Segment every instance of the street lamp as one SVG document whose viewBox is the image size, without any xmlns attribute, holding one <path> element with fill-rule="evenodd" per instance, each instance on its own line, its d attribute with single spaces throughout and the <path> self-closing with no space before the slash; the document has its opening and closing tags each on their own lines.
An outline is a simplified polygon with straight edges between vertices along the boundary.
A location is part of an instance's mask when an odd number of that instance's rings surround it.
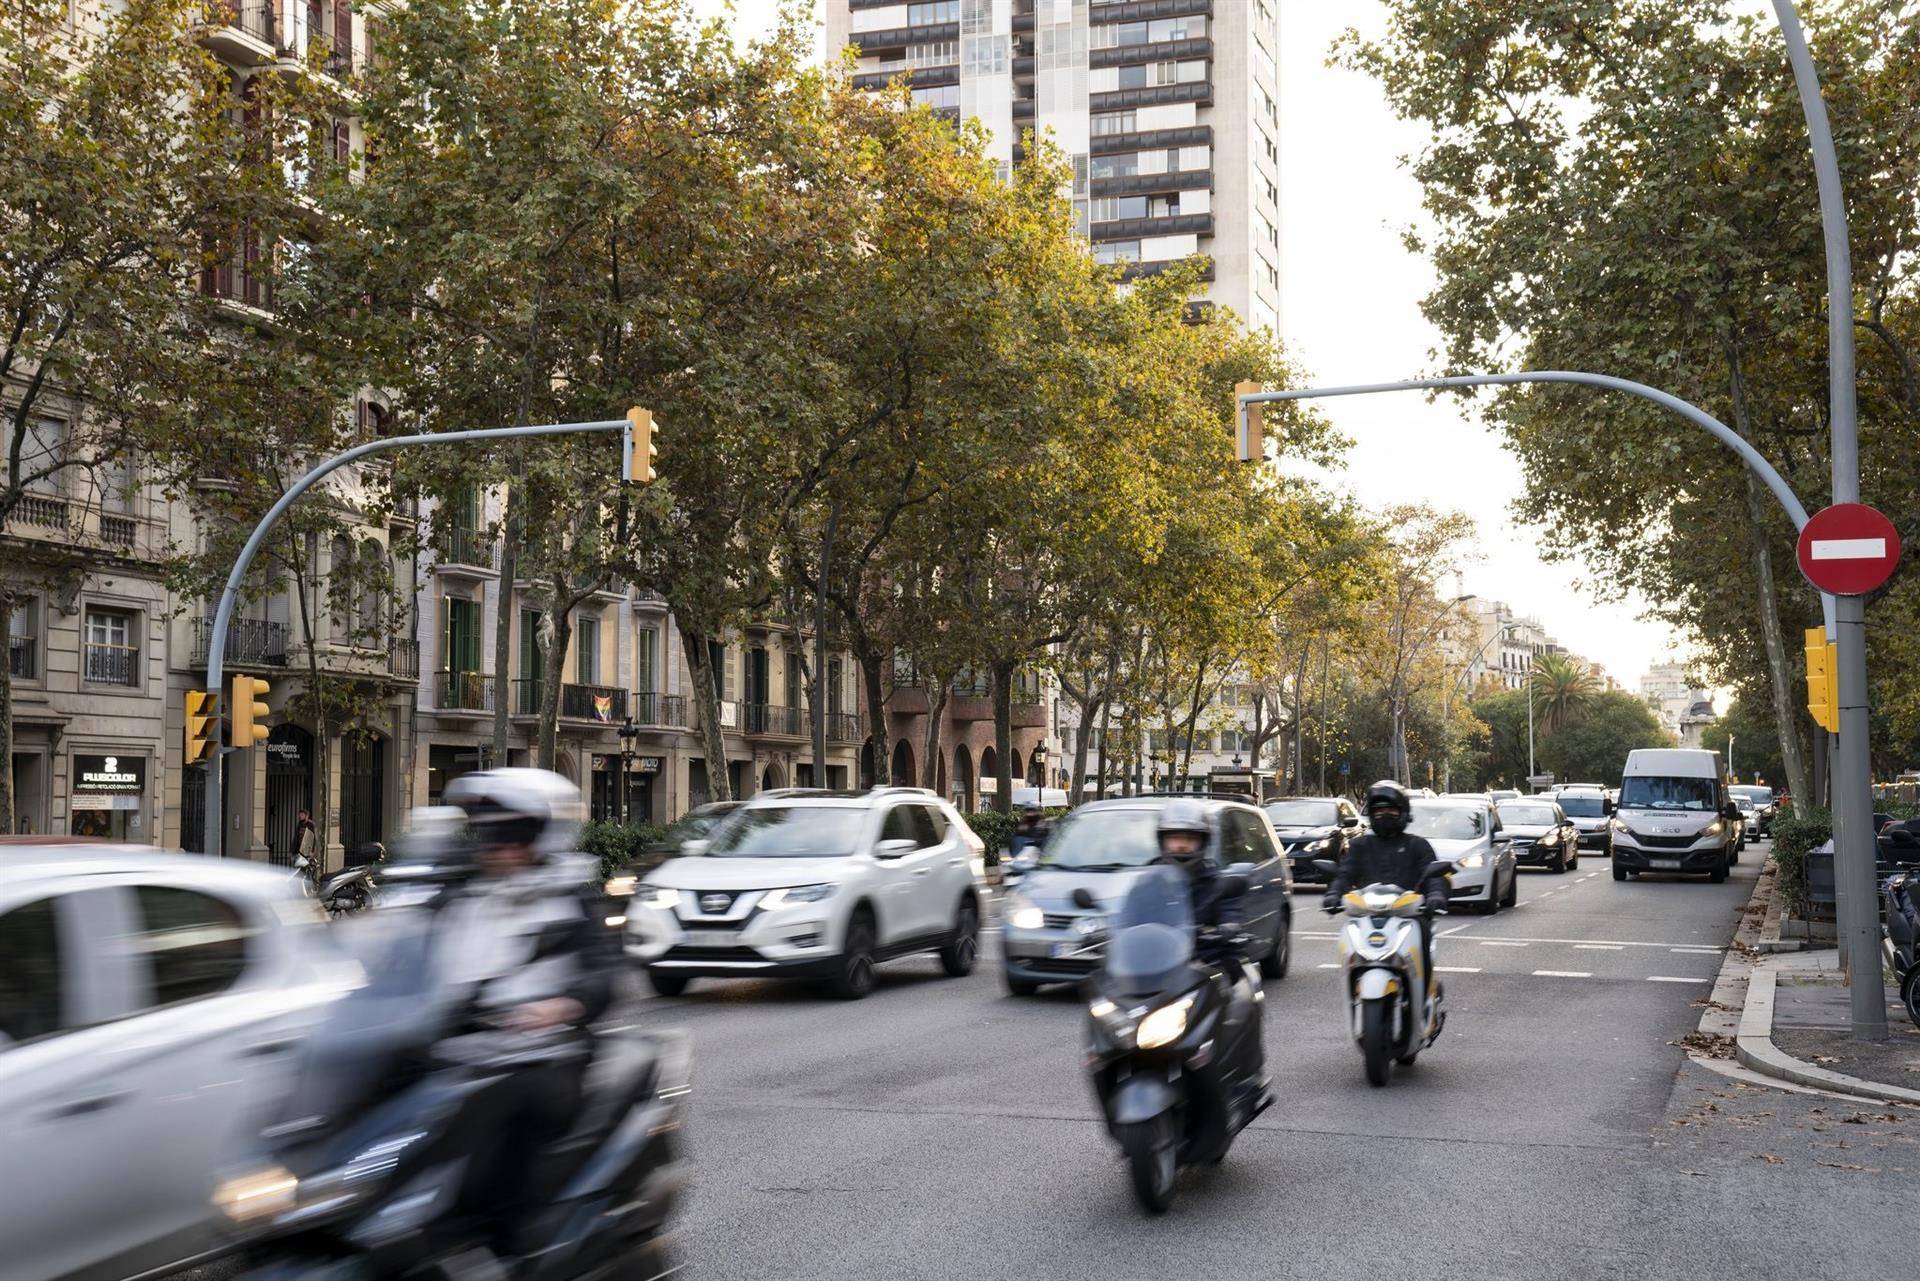
<svg viewBox="0 0 1920 1281">
<path fill-rule="evenodd" d="M 630 714 L 617 731 L 621 741 L 621 769 L 617 811 L 620 822 L 625 823 L 628 819 L 628 810 L 630 798 L 632 765 L 637 755 L 636 744 L 641 729 Z"/>
</svg>

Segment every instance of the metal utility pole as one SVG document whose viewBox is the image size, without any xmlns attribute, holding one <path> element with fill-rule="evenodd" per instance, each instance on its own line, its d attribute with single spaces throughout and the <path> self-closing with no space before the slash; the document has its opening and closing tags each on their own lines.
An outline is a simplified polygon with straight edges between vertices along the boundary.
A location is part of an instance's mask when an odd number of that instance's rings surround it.
<svg viewBox="0 0 1920 1281">
<path fill-rule="evenodd" d="M 1531 652 L 1527 658 L 1528 724 L 1528 787 L 1533 787 L 1532 780 L 1537 774 L 1535 759 L 1534 700 L 1534 670 Z"/>
</svg>

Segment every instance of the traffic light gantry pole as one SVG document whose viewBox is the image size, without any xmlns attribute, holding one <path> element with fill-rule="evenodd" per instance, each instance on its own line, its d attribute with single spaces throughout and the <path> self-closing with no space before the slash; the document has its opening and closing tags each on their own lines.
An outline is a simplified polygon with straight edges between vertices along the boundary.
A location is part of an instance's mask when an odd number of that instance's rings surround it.
<svg viewBox="0 0 1920 1281">
<path fill-rule="evenodd" d="M 620 419 L 495 428 L 394 437 L 368 442 L 325 459 L 290 486 L 252 531 L 228 576 L 215 611 L 208 661 L 208 694 L 218 695 L 223 677 L 225 641 L 244 580 L 265 539 L 287 510 L 307 491 L 336 470 L 370 456 L 411 447 L 460 444 L 591 433 L 624 432 L 629 435 L 623 450 L 622 478 L 644 482 L 653 479 L 653 460 L 658 451 L 651 441 L 657 429 L 649 412 L 637 409 Z M 254 741 L 221 747 L 218 717 L 202 720 L 208 771 L 204 850 L 210 854 L 220 852 L 224 814 L 221 770 L 216 766 L 225 751 L 254 746 Z M 253 681 L 243 693 L 236 683 L 235 696 L 246 698 L 247 706 L 230 708 L 237 724 L 252 723 L 264 709 L 252 701 L 256 694 L 265 694 L 264 682 Z M 190 700 L 189 717 L 205 715 L 204 699 L 197 705 Z M 190 719 L 188 734 L 191 754 L 194 728 Z"/>
</svg>

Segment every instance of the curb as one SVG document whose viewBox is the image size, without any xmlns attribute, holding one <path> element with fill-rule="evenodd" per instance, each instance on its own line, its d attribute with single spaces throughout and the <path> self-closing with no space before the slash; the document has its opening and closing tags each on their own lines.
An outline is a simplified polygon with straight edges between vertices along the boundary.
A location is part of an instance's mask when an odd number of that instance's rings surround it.
<svg viewBox="0 0 1920 1281">
<path fill-rule="evenodd" d="M 1792 1083 L 1856 1097 L 1896 1103 L 1920 1104 L 1920 1091 L 1873 1082 L 1814 1066 L 1783 1052 L 1770 1042 L 1778 968 L 1786 958 L 1776 958 L 1755 965 L 1750 976 L 1736 1040 L 1736 1057 L 1740 1063 L 1764 1075 Z"/>
</svg>

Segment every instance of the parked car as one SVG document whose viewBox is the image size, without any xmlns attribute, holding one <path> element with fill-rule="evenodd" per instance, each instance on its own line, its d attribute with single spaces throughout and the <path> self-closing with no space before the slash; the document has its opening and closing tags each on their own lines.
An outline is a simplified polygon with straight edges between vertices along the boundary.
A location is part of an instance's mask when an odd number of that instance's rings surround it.
<svg viewBox="0 0 1920 1281">
<path fill-rule="evenodd" d="M 1727 793 L 1719 755 L 1703 749 L 1636 749 L 1628 754 L 1612 827 L 1614 880 L 1620 881 L 1645 872 L 1705 873 L 1714 882 L 1724 882 L 1739 853 L 1740 812 Z"/>
<path fill-rule="evenodd" d="M 1438 857 L 1453 863 L 1449 901 L 1480 907 L 1487 914 L 1496 913 L 1502 906 L 1513 906 L 1517 900 L 1517 867 L 1512 849 L 1496 809 L 1492 805 L 1470 801 L 1448 801 L 1413 798 L 1409 831 L 1428 839 Z"/>
<path fill-rule="evenodd" d="M 1611 818 L 1614 806 L 1602 788 L 1588 789 L 1569 789 L 1558 794 L 1554 799 L 1578 831 L 1580 847 L 1597 849 L 1611 858 Z"/>
<path fill-rule="evenodd" d="M 1734 793 L 1732 798 L 1736 807 L 1740 812 L 1740 825 L 1737 849 L 1743 851 L 1748 844 L 1759 839 L 1760 821 L 1757 809 L 1751 799 Z"/>
<path fill-rule="evenodd" d="M 218 1254 L 231 1243 L 213 1222 L 213 1194 L 229 1163 L 244 1158 L 258 1117 L 289 1085 L 304 1035 L 325 1006 L 358 983 L 360 969 L 339 950 L 323 910 L 280 871 L 242 861 L 155 853 L 129 846 L 10 844 L 0 855 L 0 1107 L 10 1120 L 0 1155 L 0 1240 L 6 1241 L 9 1278 L 142 1276 L 188 1266 Z"/>
<path fill-rule="evenodd" d="M 1042 852 L 1036 865 L 1005 902 L 1002 939 L 1004 979 L 1010 994 L 1028 996 L 1044 984 L 1081 981 L 1095 969 L 1106 921 L 1146 866 L 1158 858 L 1158 817 L 1172 796 L 1146 796 L 1084 804 L 1062 820 Z M 1250 803 L 1216 798 L 1197 800 L 1210 816 L 1210 858 L 1247 876 L 1250 886 L 1243 903 L 1244 922 L 1255 940 L 1252 950 L 1267 978 L 1283 978 L 1289 965 L 1292 906 L 1287 866 L 1266 815 Z M 1074 904 L 1074 892 L 1084 887 L 1098 905 L 1091 910 Z"/>
<path fill-rule="evenodd" d="M 1349 842 L 1364 831 L 1359 810 L 1346 798 L 1311 798 L 1289 797 L 1269 801 L 1263 807 L 1277 839 L 1281 855 L 1288 862 L 1293 883 L 1323 883 L 1329 878 L 1314 867 L 1314 859 L 1329 859 L 1337 862 L 1344 856 Z"/>
<path fill-rule="evenodd" d="M 896 787 L 856 793 L 791 788 L 762 793 L 745 802 L 707 841 L 694 841 L 641 880 L 625 916 L 626 952 L 644 966 L 654 989 L 663 995 L 680 995 L 695 977 L 786 977 L 824 980 L 838 996 L 857 1000 L 873 990 L 877 963 L 932 951 L 951 977 L 971 973 L 977 958 L 982 896 L 977 874 L 979 841 L 951 805 L 924 789 Z"/>
<path fill-rule="evenodd" d="M 1495 807 L 1503 829 L 1508 836 L 1516 864 L 1539 865 L 1561 874 L 1577 867 L 1580 833 L 1560 804 L 1549 797 L 1527 797 L 1501 802 Z"/>
<path fill-rule="evenodd" d="M 1752 801 L 1759 823 L 1757 830 L 1749 835 L 1770 836 L 1772 823 L 1778 808 L 1773 788 L 1756 785 L 1732 785 L 1728 790 L 1737 798 L 1744 797 Z"/>
</svg>

